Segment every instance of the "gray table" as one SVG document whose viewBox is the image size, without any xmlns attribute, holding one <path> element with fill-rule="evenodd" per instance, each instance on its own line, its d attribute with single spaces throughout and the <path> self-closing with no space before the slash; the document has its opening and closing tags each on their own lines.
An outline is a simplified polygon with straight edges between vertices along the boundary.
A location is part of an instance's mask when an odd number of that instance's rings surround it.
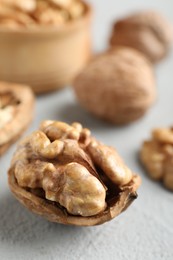
<svg viewBox="0 0 173 260">
<path fill-rule="evenodd" d="M 136 172 L 140 174 L 143 180 L 143 184 L 139 191 L 139 197 L 127 211 L 112 221 L 101 226 L 85 228 L 72 227 L 49 223 L 45 220 L 29 212 L 16 201 L 11 194 L 8 188 L 6 174 L 15 146 L 10 149 L 7 154 L 0 159 L 0 259 L 5 260 L 12 259 L 16 260 L 31 259 L 43 259 L 47 260 L 52 259 L 80 259 L 85 260 L 90 259 L 127 260 L 125 259 L 140 260 L 145 259 L 150 260 L 159 259 L 169 260 L 173 260 L 173 194 L 167 191 L 160 185 L 151 181 L 146 177 L 137 160 L 137 153 L 142 141 L 147 138 L 151 129 L 156 126 L 167 126 L 173 124 L 173 80 L 172 76 L 173 58 L 173 54 L 158 66 L 156 72 L 158 81 L 157 85 L 159 93 L 157 102 L 148 115 L 138 122 L 127 127 L 117 128 L 96 119 L 81 109 L 77 104 L 71 89 L 66 89 L 56 93 L 52 93 L 38 98 L 37 103 L 35 120 L 28 132 L 37 128 L 39 121 L 45 118 L 63 120 L 68 122 L 77 121 L 82 122 L 85 126 L 90 128 L 95 136 L 107 144 L 114 145 L 130 167 Z M 96 14 L 93 34 L 95 50 L 100 51 L 106 47 L 107 39 L 110 29 L 110 25 L 115 17 L 131 10 L 151 7 L 161 11 L 173 22 L 173 0 L 150 0 L 140 1 L 130 0 L 116 1 L 112 0 L 106 1 L 93 0 Z"/>
</svg>

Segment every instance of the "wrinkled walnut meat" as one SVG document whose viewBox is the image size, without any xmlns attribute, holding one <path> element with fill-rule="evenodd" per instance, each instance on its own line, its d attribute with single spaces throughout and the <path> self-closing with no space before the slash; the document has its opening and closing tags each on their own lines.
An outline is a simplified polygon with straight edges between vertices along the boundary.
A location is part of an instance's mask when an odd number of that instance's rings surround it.
<svg viewBox="0 0 173 260">
<path fill-rule="evenodd" d="M 80 18 L 84 14 L 85 10 L 85 6 L 83 2 L 79 0 L 0 0 L 0 27 L 15 29 L 24 27 L 25 28 L 35 28 L 35 27 L 48 25 L 58 26 L 70 21 Z"/>
<path fill-rule="evenodd" d="M 122 160 L 114 149 L 100 143 L 92 137 L 89 130 L 84 128 L 78 122 L 71 125 L 62 122 L 52 121 L 44 121 L 40 126 L 40 130 L 34 132 L 20 143 L 16 152 L 12 160 L 9 172 L 9 184 L 12 191 L 19 200 L 28 208 L 32 211 L 45 217 L 51 221 L 65 224 L 82 225 L 86 226 L 100 224 L 113 218 L 127 208 L 136 197 L 136 191 L 140 183 L 140 178 L 132 173 L 124 164 Z"/>
<path fill-rule="evenodd" d="M 163 16 L 156 12 L 152 11 L 144 11 L 136 13 L 116 21 L 114 25 L 110 42 L 112 46 L 121 45 L 132 47 L 140 51 L 145 54 L 148 59 L 153 62 L 157 62 L 165 57 L 169 51 L 171 44 L 172 46 L 173 34 L 173 28 L 169 23 Z"/>
<path fill-rule="evenodd" d="M 155 129 L 152 133 L 152 139 L 144 142 L 141 149 L 140 156 L 141 161 L 146 169 L 149 176 L 153 179 L 162 181 L 166 188 L 167 188 L 173 191 L 173 128 L 162 128 L 158 129 Z"/>
<path fill-rule="evenodd" d="M 29 87 L 13 84 L 1 82 L 0 85 L 0 156 L 8 149 L 11 144 L 15 142 L 24 131 L 32 120 L 34 103 L 34 97 L 32 92 Z"/>
</svg>

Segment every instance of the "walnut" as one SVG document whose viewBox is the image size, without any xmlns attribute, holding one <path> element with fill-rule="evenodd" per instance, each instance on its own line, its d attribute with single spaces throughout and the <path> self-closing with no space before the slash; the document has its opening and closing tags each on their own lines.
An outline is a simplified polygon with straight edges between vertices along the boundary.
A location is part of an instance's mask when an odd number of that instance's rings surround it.
<svg viewBox="0 0 173 260">
<path fill-rule="evenodd" d="M 61 25 L 71 20 L 77 19 L 84 14 L 86 9 L 86 5 L 82 1 L 78 0 L 20 0 L 0 0 L 0 27 L 5 27 L 15 29 L 22 27 L 31 28 L 46 25 Z"/>
<path fill-rule="evenodd" d="M 49 0 L 49 1 L 62 8 L 68 8 L 73 1 L 74 0 Z"/>
<path fill-rule="evenodd" d="M 34 96 L 30 88 L 25 86 L 1 82 L 0 85 L 0 156 L 11 146 L 11 144 L 15 142 L 24 131 L 27 127 L 31 121 L 33 116 Z"/>
<path fill-rule="evenodd" d="M 18 29 L 16 28 L 23 27 L 34 26 L 36 23 L 34 19 L 26 12 L 24 12 L 19 9 L 14 8 L 10 7 L 4 3 L 5 4 L 0 3 L 0 27 L 5 27 L 13 29 Z"/>
<path fill-rule="evenodd" d="M 156 12 L 152 11 L 142 11 L 121 19 L 116 22 L 115 23 L 113 28 L 112 35 L 109 43 L 113 46 L 119 45 L 123 45 L 131 47 L 136 49 L 140 51 L 148 57 L 151 61 L 155 63 L 164 58 L 167 54 L 169 50 L 172 43 L 173 33 L 172 27 L 166 19 L 161 15 Z"/>
<path fill-rule="evenodd" d="M 133 49 L 121 46 L 122 47 L 117 47 L 95 57 L 74 81 L 74 90 L 78 99 L 82 106 L 95 115 L 116 124 L 124 124 L 129 123 L 143 116 L 155 100 L 156 93 L 153 69 L 149 61 L 140 53 Z"/>
<path fill-rule="evenodd" d="M 24 0 L 1 0 L 1 3 L 7 6 L 7 7 L 9 6 L 10 7 L 19 9 L 25 12 L 29 12 L 33 11 L 36 7 L 36 0 L 28 0 L 22 1 Z"/>
<path fill-rule="evenodd" d="M 20 143 L 13 157 L 9 171 L 9 185 L 16 198 L 30 210 L 46 218 L 50 221 L 66 224 L 85 226 L 100 224 L 113 218 L 126 209 L 137 196 L 136 191 L 140 184 L 140 180 L 139 176 L 133 174 L 126 166 L 115 150 L 98 142 L 95 138 L 91 136 L 89 129 L 83 128 L 81 124 L 75 123 L 69 125 L 62 122 L 48 120 L 41 123 L 39 130 L 34 132 L 23 140 Z"/>
<path fill-rule="evenodd" d="M 140 154 L 140 158 L 142 163 L 146 169 L 148 174 L 151 178 L 155 180 L 162 181 L 166 188 L 167 188 L 173 191 L 173 129 L 171 128 L 158 128 L 160 129 L 155 129 L 152 133 L 152 137 L 150 141 L 145 141 L 142 146 Z"/>
</svg>

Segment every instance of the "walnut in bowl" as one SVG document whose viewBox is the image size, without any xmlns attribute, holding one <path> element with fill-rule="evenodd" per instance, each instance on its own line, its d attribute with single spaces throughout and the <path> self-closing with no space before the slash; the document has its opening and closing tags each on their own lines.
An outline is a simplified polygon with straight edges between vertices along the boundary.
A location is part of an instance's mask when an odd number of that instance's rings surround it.
<svg viewBox="0 0 173 260">
<path fill-rule="evenodd" d="M 156 12 L 152 11 L 141 11 L 121 19 L 115 22 L 111 36 L 110 43 L 112 46 L 121 45 L 132 47 L 142 52 L 152 62 L 157 62 L 164 58 L 167 54 L 172 44 L 173 36 L 173 28 L 169 23 L 163 16 Z"/>
<path fill-rule="evenodd" d="M 91 12 L 91 7 L 87 4 L 80 0 L 22 0 L 1 0 L 0 6 L 0 80 L 21 83 L 29 85 L 33 88 L 36 93 L 51 91 L 69 84 L 74 77 L 78 74 L 90 57 L 91 53 L 90 28 Z"/>
<path fill-rule="evenodd" d="M 34 97 L 33 93 L 30 88 L 26 86 L 8 83 L 0 82 L 0 156 L 16 141 L 29 125 L 33 117 L 34 103 Z"/>
<path fill-rule="evenodd" d="M 53 121 L 44 121 L 41 125 L 39 130 L 34 132 L 23 140 L 19 145 L 16 152 L 13 157 L 9 171 L 9 185 L 11 190 L 19 201 L 30 210 L 44 217 L 50 221 L 59 223 L 83 226 L 88 226 L 101 224 L 115 217 L 128 207 L 137 196 L 136 191 L 140 183 L 140 177 L 134 174 L 127 168 L 122 160 L 114 149 L 104 145 L 91 136 L 90 131 L 84 128 L 78 122 L 71 125 L 61 122 Z"/>
<path fill-rule="evenodd" d="M 162 181 L 165 187 L 173 191 L 173 128 L 158 128 L 153 130 L 151 140 L 145 141 L 142 146 L 140 153 L 140 159 L 146 170 L 149 176 L 154 180 L 158 181 Z"/>
<path fill-rule="evenodd" d="M 95 57 L 74 80 L 74 91 L 81 105 L 93 114 L 114 124 L 127 124 L 136 120 L 143 116 L 155 101 L 156 93 L 154 72 L 153 71 L 153 67 L 143 54 L 131 48 L 121 46 L 117 46 Z"/>
</svg>

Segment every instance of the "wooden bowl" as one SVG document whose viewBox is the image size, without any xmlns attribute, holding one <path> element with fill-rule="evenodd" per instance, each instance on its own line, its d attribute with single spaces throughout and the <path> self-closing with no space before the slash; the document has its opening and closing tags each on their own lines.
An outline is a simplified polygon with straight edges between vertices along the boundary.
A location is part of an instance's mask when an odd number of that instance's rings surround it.
<svg viewBox="0 0 173 260">
<path fill-rule="evenodd" d="M 41 93 L 46 92 L 60 88 L 70 83 L 72 79 L 76 76 L 91 56 L 91 38 L 90 33 L 91 7 L 87 4 L 85 4 L 86 8 L 85 14 L 80 18 L 58 27 L 42 27 L 26 29 L 19 28 L 18 30 L 13 30 L 9 28 L 0 28 L 0 80 L 5 81 L 26 84 L 31 86 L 36 93 Z"/>
</svg>

